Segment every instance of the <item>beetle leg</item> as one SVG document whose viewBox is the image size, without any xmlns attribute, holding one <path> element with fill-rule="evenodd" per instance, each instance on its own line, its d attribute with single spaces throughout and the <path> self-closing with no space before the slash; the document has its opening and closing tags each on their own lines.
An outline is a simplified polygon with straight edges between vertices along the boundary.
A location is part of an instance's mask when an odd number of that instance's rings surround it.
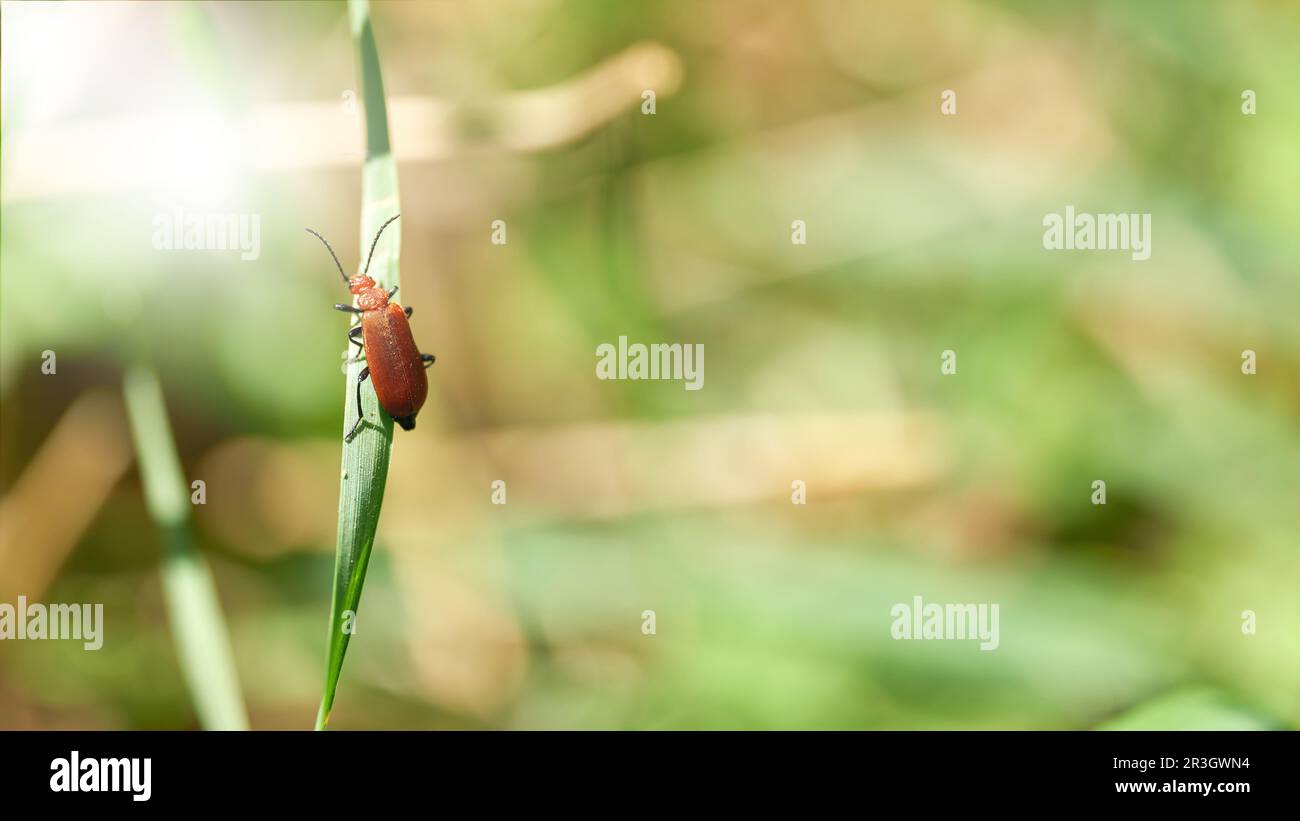
<svg viewBox="0 0 1300 821">
<path fill-rule="evenodd" d="M 388 299 L 392 299 L 395 294 L 396 294 L 398 290 L 398 286 L 395 285 L 392 289 L 387 292 Z"/>
<path fill-rule="evenodd" d="M 358 314 L 362 313 L 362 310 L 351 305 L 339 304 L 335 304 L 333 309 L 340 311 Z"/>
<path fill-rule="evenodd" d="M 355 362 L 362 361 L 364 357 L 364 344 L 363 340 L 359 338 L 363 331 L 362 325 L 357 325 L 349 330 L 348 335 L 349 342 L 361 349 L 361 353 L 357 357 L 348 359 L 349 362 Z"/>
<path fill-rule="evenodd" d="M 423 362 L 426 369 L 436 361 L 436 357 L 432 354 L 420 353 L 418 358 Z"/>
<path fill-rule="evenodd" d="M 408 319 L 412 316 L 413 312 L 413 307 L 408 306 L 403 309 L 405 314 Z"/>
<path fill-rule="evenodd" d="M 369 368 L 367 367 L 361 370 L 358 376 L 356 384 L 356 397 L 357 419 L 352 428 L 344 438 L 345 442 L 350 442 L 354 436 L 364 420 L 364 413 L 361 402 L 361 385 L 370 375 Z"/>
</svg>

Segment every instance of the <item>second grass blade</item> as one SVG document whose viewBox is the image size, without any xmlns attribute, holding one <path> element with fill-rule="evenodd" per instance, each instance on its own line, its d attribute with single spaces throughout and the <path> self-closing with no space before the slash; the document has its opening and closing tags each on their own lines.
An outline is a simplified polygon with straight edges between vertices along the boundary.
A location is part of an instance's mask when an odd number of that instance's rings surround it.
<svg viewBox="0 0 1300 821">
<path fill-rule="evenodd" d="M 201 728 L 208 729 L 243 730 L 249 726 L 235 668 L 229 636 L 209 567 L 195 545 L 189 526 L 190 499 L 166 413 L 161 387 L 154 370 L 141 365 L 131 368 L 125 376 L 124 393 L 148 510 L 164 539 L 165 551 L 161 570 L 165 603 L 183 675 L 195 704 Z"/>
</svg>

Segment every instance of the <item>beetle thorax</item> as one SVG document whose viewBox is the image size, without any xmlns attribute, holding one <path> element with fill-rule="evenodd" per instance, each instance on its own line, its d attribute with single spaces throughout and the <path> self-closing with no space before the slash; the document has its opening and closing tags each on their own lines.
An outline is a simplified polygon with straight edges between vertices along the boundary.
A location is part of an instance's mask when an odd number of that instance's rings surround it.
<svg viewBox="0 0 1300 821">
<path fill-rule="evenodd" d="M 357 299 L 357 306 L 364 311 L 380 310 L 385 307 L 388 302 L 388 295 L 382 288 L 378 287 L 375 281 L 367 276 L 361 275 L 349 279 L 349 288 L 351 292 Z"/>
<path fill-rule="evenodd" d="M 380 288 L 376 287 L 364 290 L 357 294 L 357 306 L 363 311 L 371 311 L 383 309 L 388 302 L 388 296 L 386 292 Z"/>
</svg>

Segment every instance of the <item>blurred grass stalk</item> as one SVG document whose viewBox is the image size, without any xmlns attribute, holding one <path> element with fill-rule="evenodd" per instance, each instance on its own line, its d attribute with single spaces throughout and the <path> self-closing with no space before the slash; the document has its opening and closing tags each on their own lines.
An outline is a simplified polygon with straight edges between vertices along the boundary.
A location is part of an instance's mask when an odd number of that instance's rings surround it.
<svg viewBox="0 0 1300 821">
<path fill-rule="evenodd" d="M 322 731 L 327 726 L 348 644 L 357 626 L 356 616 L 382 504 L 392 446 L 393 421 L 379 406 L 373 387 L 367 381 L 361 391 L 366 422 L 343 448 L 335 570 L 326 676 L 315 728 Z M 400 213 L 396 166 L 391 152 L 383 82 L 366 0 L 349 0 L 349 18 L 361 78 L 361 101 L 364 108 L 367 152 L 363 175 L 363 199 L 359 247 L 364 252 L 388 217 Z M 369 275 L 388 288 L 400 285 L 399 268 L 401 221 L 392 223 Z M 354 386 L 364 362 L 349 362 L 344 394 L 344 431 L 354 423 Z"/>
<path fill-rule="evenodd" d="M 165 541 L 165 554 L 161 571 L 164 597 L 182 671 L 195 706 L 202 729 L 247 730 L 248 720 L 240 690 L 228 633 L 209 567 L 197 549 L 189 528 L 189 503 L 186 483 L 175 447 L 158 378 L 150 367 L 137 365 L 128 370 L 124 383 L 124 393 L 148 510 Z"/>
</svg>

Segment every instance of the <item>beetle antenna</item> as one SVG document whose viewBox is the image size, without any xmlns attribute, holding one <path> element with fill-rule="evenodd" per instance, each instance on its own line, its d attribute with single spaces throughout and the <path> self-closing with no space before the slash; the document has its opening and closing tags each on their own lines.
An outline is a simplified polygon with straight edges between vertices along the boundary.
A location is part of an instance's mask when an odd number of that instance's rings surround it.
<svg viewBox="0 0 1300 821">
<path fill-rule="evenodd" d="M 385 228 L 401 216 L 398 214 L 388 220 L 380 227 L 373 242 L 368 256 L 366 265 L 363 271 L 363 276 L 367 274 L 369 266 L 379 238 Z"/>
<path fill-rule="evenodd" d="M 327 249 L 335 262 L 341 276 L 346 284 L 350 281 L 344 272 L 337 256 L 328 242 L 323 236 L 310 228 L 306 228 L 305 230 L 320 239 Z"/>
</svg>

